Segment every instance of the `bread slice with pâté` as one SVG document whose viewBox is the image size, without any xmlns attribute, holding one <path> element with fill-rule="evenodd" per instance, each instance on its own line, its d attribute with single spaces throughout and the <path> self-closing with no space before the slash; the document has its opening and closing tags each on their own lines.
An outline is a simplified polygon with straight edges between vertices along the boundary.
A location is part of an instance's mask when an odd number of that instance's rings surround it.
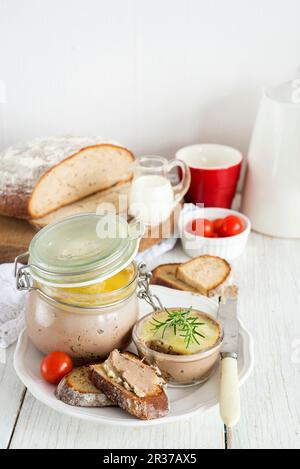
<svg viewBox="0 0 300 469">
<path fill-rule="evenodd" d="M 160 418 L 168 414 L 169 410 L 169 400 L 165 390 L 165 383 L 158 369 L 152 367 L 143 362 L 138 356 L 129 352 L 122 353 L 117 350 L 113 350 L 105 362 L 101 364 L 89 366 L 90 372 L 90 378 L 95 386 L 103 392 L 107 397 L 110 400 L 121 408 L 139 419 L 146 420 Z"/>
<path fill-rule="evenodd" d="M 80 366 L 82 367 L 75 368 L 62 379 L 58 385 L 55 394 L 57 398 L 68 405 L 80 407 L 101 407 L 112 406 L 114 405 L 92 382 L 89 377 L 89 370 L 88 366 Z"/>
<path fill-rule="evenodd" d="M 176 272 L 176 278 L 184 282 L 199 291 L 202 295 L 209 296 L 215 295 L 217 289 L 222 285 L 223 287 L 228 280 L 231 273 L 231 268 L 229 264 L 226 260 L 216 256 L 207 255 L 203 255 L 192 259 L 178 266 Z"/>
</svg>

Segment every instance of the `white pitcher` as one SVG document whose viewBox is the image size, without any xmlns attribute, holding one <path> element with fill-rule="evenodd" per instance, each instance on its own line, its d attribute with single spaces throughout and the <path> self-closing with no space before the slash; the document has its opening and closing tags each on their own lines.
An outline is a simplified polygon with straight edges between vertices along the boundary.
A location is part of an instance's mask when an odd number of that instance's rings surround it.
<svg viewBox="0 0 300 469">
<path fill-rule="evenodd" d="M 134 164 L 134 176 L 129 197 L 129 212 L 135 218 L 140 220 L 147 226 L 153 226 L 158 225 L 168 219 L 178 203 L 182 200 L 190 185 L 190 171 L 186 164 L 179 160 L 173 160 L 169 161 L 165 158 L 158 156 L 141 156 Z M 175 168 L 178 168 L 181 174 L 181 182 L 174 186 L 172 185 L 169 176 L 170 171 Z"/>
<path fill-rule="evenodd" d="M 300 80 L 296 80 L 266 89 L 261 104 L 254 129 L 248 156 L 248 168 L 242 206 L 242 211 L 251 219 L 253 229 L 267 235 L 291 238 L 300 238 Z"/>
</svg>

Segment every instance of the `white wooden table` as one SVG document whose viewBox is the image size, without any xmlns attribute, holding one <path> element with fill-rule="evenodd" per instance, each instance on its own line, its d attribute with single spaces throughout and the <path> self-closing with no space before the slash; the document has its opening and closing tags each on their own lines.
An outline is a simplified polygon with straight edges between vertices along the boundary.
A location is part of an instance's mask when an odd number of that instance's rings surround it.
<svg viewBox="0 0 300 469">
<path fill-rule="evenodd" d="M 252 376 L 242 389 L 242 418 L 234 433 L 234 448 L 300 448 L 300 247 L 300 241 L 274 239 L 252 233 L 247 250 L 236 267 L 236 279 L 240 286 L 239 315 L 254 336 L 256 361 Z M 216 409 L 204 416 L 196 416 L 188 421 L 142 429 L 113 428 L 72 419 L 59 414 L 36 401 L 18 380 L 12 365 L 14 346 L 7 351 L 7 360 L 5 365 L 0 365 L 0 448 L 140 448 L 149 449 L 180 448 L 224 448 L 224 438 L 223 427 Z M 174 251 L 160 258 L 156 264 L 186 259 L 177 247 Z"/>
</svg>

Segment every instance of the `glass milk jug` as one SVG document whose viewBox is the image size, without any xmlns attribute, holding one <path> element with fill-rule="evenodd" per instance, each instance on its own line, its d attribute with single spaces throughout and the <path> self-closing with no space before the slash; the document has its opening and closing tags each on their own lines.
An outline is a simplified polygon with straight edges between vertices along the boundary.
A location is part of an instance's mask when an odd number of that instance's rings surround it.
<svg viewBox="0 0 300 469">
<path fill-rule="evenodd" d="M 135 218 L 141 221 L 147 226 L 153 226 L 158 225 L 168 219 L 178 203 L 182 200 L 190 185 L 190 171 L 186 164 L 180 160 L 175 160 L 169 161 L 161 156 L 146 156 L 138 158 L 134 166 L 134 176 L 129 196 L 129 213 Z M 170 183 L 169 173 L 174 167 L 178 167 L 181 174 L 181 182 L 174 186 Z"/>
<path fill-rule="evenodd" d="M 266 90 L 263 97 L 254 130 L 248 156 L 248 169 L 242 206 L 242 211 L 251 219 L 253 229 L 266 235 L 291 238 L 300 238 L 300 80 L 295 80 Z"/>
</svg>

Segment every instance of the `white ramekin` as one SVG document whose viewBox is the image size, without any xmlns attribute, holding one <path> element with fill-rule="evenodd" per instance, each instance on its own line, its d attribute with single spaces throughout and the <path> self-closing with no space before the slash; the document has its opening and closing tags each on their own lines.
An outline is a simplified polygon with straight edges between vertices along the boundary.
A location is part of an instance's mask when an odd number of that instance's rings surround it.
<svg viewBox="0 0 300 469">
<path fill-rule="evenodd" d="M 184 251 L 190 257 L 194 257 L 205 254 L 213 255 L 221 257 L 229 261 L 236 259 L 242 254 L 246 246 L 251 229 L 251 224 L 249 219 L 244 214 L 230 209 L 218 208 L 200 208 L 193 211 L 183 212 L 178 222 L 179 226 L 179 230 Z M 210 220 L 214 220 L 218 218 L 224 218 L 230 215 L 237 215 L 243 220 L 245 228 L 243 232 L 234 236 L 222 238 L 206 238 L 192 234 L 186 230 L 187 223 L 196 218 L 206 218 Z"/>
</svg>

